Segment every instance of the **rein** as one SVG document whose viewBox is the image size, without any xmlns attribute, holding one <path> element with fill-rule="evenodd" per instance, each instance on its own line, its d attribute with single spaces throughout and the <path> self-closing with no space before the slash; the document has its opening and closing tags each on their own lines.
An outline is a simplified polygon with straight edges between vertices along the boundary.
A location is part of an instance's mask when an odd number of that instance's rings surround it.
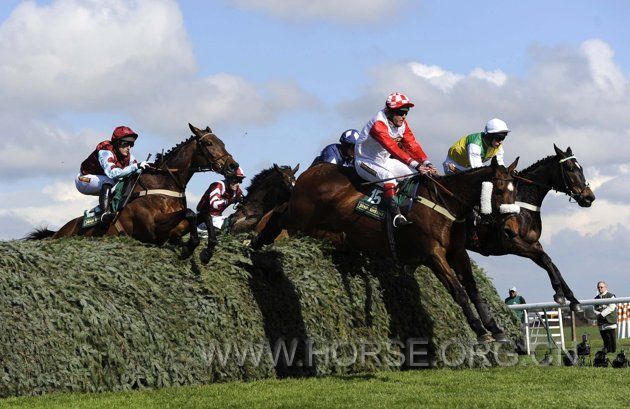
<svg viewBox="0 0 630 409">
<path fill-rule="evenodd" d="M 558 163 L 560 166 L 560 171 L 564 188 L 559 188 L 529 179 L 519 175 L 515 170 L 511 176 L 528 184 L 529 184 L 541 187 L 547 190 L 552 190 L 563 193 L 569 196 L 569 202 L 572 199 L 576 201 L 580 197 L 582 193 L 588 185 L 586 182 L 585 188 L 580 189 L 579 193 L 573 192 L 569 185 L 569 183 L 565 168 L 561 164 L 571 159 L 576 159 L 575 156 L 570 156 L 559 160 Z M 532 205 L 528 205 L 539 209 L 536 211 L 540 211 L 540 207 Z"/>
</svg>

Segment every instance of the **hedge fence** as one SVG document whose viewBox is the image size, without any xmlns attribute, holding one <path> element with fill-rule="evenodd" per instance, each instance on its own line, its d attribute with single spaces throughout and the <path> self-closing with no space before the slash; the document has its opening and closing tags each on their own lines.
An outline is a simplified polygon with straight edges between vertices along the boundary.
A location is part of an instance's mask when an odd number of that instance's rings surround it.
<svg viewBox="0 0 630 409">
<path fill-rule="evenodd" d="M 429 366 L 477 366 L 495 362 L 477 353 L 465 354 L 461 351 L 475 351 L 474 337 L 461 311 L 429 269 L 421 268 L 405 274 L 363 255 L 336 252 L 327 244 L 310 238 L 288 239 L 255 254 L 243 243 L 248 236 L 223 236 L 210 265 L 202 266 L 197 259 L 179 260 L 175 248 L 149 246 L 127 238 L 98 239 L 78 238 L 24 242 L 18 241 L 0 242 L 0 397 L 70 391 L 110 391 L 289 376 L 302 376 L 392 370 Z M 475 267 L 475 276 L 498 321 L 515 340 L 519 331 L 514 313 L 507 309 L 483 271 Z"/>
</svg>

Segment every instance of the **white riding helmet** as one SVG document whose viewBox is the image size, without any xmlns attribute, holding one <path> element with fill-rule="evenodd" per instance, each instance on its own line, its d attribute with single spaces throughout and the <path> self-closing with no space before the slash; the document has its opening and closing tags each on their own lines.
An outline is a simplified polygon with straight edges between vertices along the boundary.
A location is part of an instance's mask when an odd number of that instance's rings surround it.
<svg viewBox="0 0 630 409">
<path fill-rule="evenodd" d="M 502 120 L 497 118 L 493 118 L 486 123 L 484 133 L 489 134 L 502 133 L 506 133 L 510 132 L 510 131 L 506 123 Z"/>
</svg>

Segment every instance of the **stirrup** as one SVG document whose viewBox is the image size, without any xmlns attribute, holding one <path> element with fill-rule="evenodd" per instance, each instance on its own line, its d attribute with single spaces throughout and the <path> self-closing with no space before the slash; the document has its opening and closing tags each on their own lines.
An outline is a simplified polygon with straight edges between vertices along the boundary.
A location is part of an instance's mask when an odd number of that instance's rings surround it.
<svg viewBox="0 0 630 409">
<path fill-rule="evenodd" d="M 398 214 L 393 217 L 392 222 L 393 226 L 396 227 L 413 224 L 413 223 L 409 221 L 401 214 Z M 397 222 L 398 220 L 398 224 Z"/>
<path fill-rule="evenodd" d="M 115 217 L 115 213 L 111 212 L 104 212 L 101 216 L 101 222 L 105 224 L 110 224 L 113 220 Z"/>
</svg>

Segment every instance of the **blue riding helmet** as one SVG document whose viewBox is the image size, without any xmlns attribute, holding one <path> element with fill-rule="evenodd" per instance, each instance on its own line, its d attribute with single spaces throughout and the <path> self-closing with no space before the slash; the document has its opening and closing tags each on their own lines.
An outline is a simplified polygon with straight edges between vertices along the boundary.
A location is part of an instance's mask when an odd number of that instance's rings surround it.
<svg viewBox="0 0 630 409">
<path fill-rule="evenodd" d="M 341 143 L 349 144 L 353 145 L 356 144 L 357 140 L 358 140 L 360 135 L 358 130 L 354 129 L 348 129 L 341 134 L 339 141 Z"/>
</svg>

